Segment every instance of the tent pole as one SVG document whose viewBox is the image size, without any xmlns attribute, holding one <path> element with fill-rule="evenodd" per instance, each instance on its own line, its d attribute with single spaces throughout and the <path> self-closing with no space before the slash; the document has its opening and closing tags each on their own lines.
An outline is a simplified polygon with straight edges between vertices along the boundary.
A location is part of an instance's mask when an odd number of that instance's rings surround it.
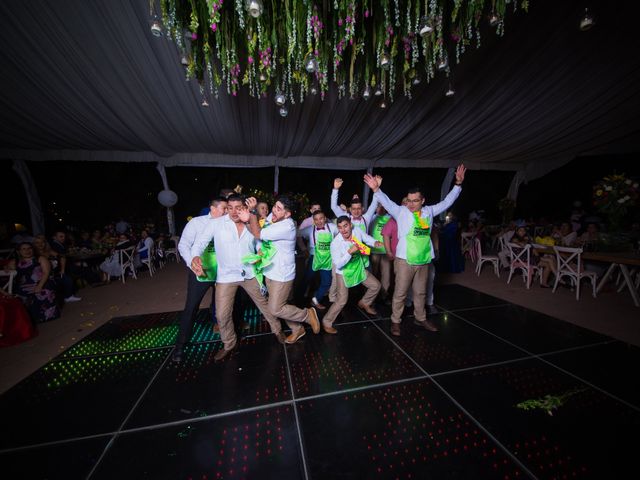
<svg viewBox="0 0 640 480">
<path fill-rule="evenodd" d="M 442 184 L 441 188 L 440 197 L 440 201 L 444 200 L 444 199 L 449 192 L 451 188 L 451 183 L 455 175 L 455 167 L 450 167 L 447 171 Z M 440 220 L 443 221 L 445 220 L 446 212 L 442 212 L 439 216 Z"/>
<path fill-rule="evenodd" d="M 279 190 L 279 166 L 275 164 L 274 169 L 274 175 L 273 192 L 278 194 Z"/>
<path fill-rule="evenodd" d="M 167 220 L 170 236 L 176 236 L 175 221 L 173 207 L 167 207 Z M 158 162 L 157 167 L 163 183 L 164 190 L 170 190 L 168 182 L 164 165 Z"/>
<path fill-rule="evenodd" d="M 524 182 L 525 178 L 525 172 L 521 170 L 516 172 L 512 180 L 506 197 L 511 199 L 515 202 L 517 202 L 517 198 L 519 191 L 520 185 Z"/>
<path fill-rule="evenodd" d="M 363 209 L 365 213 L 368 208 L 369 204 L 369 197 L 370 189 L 368 185 L 369 184 L 364 183 L 362 199 Z M 366 171 L 367 174 L 372 175 L 373 169 L 372 167 L 368 167 Z"/>
<path fill-rule="evenodd" d="M 34 182 L 26 163 L 24 160 L 14 160 L 13 169 L 19 176 L 23 184 L 28 200 L 31 220 L 32 234 L 35 235 L 45 234 L 45 225 L 41 202 Z"/>
</svg>

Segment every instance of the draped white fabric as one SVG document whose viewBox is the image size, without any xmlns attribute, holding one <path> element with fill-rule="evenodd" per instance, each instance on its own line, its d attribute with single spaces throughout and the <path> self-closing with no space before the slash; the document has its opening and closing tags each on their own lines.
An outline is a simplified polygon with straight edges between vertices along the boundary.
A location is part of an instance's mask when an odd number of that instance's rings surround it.
<svg viewBox="0 0 640 480">
<path fill-rule="evenodd" d="M 591 2 L 599 23 L 589 33 L 577 30 L 581 3 L 533 0 L 529 15 L 515 16 L 503 39 L 485 33 L 481 49 L 467 52 L 453 72 L 456 96 L 445 98 L 447 79 L 441 74 L 430 84 L 421 84 L 410 101 L 398 93 L 394 104 L 382 111 L 374 101 L 311 97 L 289 108 L 289 117 L 280 118 L 272 98 L 256 100 L 242 92 L 236 99 L 221 91 L 219 100 L 209 97 L 210 107 L 203 107 L 197 82 L 187 82 L 174 43 L 150 35 L 148 0 L 70 1 L 61 2 L 6 0 L 0 3 L 0 61 L 3 66 L 0 95 L 0 159 L 45 160 L 84 160 L 157 162 L 167 167 L 180 165 L 250 167 L 270 166 L 365 170 L 371 167 L 451 167 L 463 161 L 469 168 L 523 171 L 526 181 L 543 175 L 583 154 L 636 152 L 640 143 L 640 58 L 632 2 Z"/>
</svg>

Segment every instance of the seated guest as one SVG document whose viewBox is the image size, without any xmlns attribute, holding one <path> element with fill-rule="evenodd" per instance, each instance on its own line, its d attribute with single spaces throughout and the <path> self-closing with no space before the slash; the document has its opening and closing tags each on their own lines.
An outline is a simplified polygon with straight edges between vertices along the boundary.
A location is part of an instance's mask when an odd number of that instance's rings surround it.
<svg viewBox="0 0 640 480">
<path fill-rule="evenodd" d="M 59 317 L 60 311 L 56 299 L 55 286 L 50 278 L 50 264 L 47 258 L 43 256 L 36 257 L 32 244 L 23 242 L 17 247 L 18 261 L 10 261 L 9 269 L 16 269 L 15 286 L 15 294 L 22 298 L 34 322 L 45 322 Z"/>
<path fill-rule="evenodd" d="M 91 240 L 89 232 L 83 230 L 80 235 L 80 241 L 79 241 L 77 246 L 84 249 L 91 250 L 92 248 L 92 240 Z"/>
<path fill-rule="evenodd" d="M 103 251 L 105 248 L 104 242 L 101 230 L 97 229 L 95 230 L 94 230 L 91 236 L 91 245 L 90 249 L 96 251 Z"/>
<path fill-rule="evenodd" d="M 598 230 L 598 226 L 594 223 L 588 223 L 586 230 L 578 239 L 577 243 L 583 246 L 584 249 L 585 245 L 587 248 L 599 242 L 600 238 L 600 235 Z"/>
<path fill-rule="evenodd" d="M 577 233 L 573 231 L 571 225 L 567 222 L 562 222 L 559 228 L 554 230 L 552 233 L 552 237 L 556 240 L 556 245 L 567 247 L 573 246 L 576 242 L 577 237 Z"/>
<path fill-rule="evenodd" d="M 103 273 L 102 276 L 103 281 L 108 282 L 111 277 L 117 277 L 122 275 L 122 268 L 120 262 L 120 256 L 119 251 L 128 248 L 132 246 L 132 243 L 126 234 L 119 235 L 117 244 L 112 249 L 110 254 L 100 265 L 100 269 Z"/>
<path fill-rule="evenodd" d="M 58 254 L 59 268 L 56 273 L 59 274 L 60 282 L 64 289 L 63 293 L 65 302 L 72 302 L 81 301 L 80 297 L 75 296 L 75 286 L 72 278 L 69 274 L 67 261 L 66 232 L 59 230 L 55 231 L 50 244 L 52 250 Z"/>
<path fill-rule="evenodd" d="M 154 245 L 154 241 L 149 235 L 147 230 L 141 230 L 141 237 L 138 243 L 138 257 L 140 261 L 148 259 Z"/>
</svg>

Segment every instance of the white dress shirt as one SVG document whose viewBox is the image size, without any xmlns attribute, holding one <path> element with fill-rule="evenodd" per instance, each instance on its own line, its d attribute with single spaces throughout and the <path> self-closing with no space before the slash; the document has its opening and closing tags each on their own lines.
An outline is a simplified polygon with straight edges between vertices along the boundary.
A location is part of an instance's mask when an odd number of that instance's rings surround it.
<svg viewBox="0 0 640 480">
<path fill-rule="evenodd" d="M 338 234 L 333 240 L 331 244 L 331 253 L 332 261 L 336 269 L 336 274 L 343 275 L 342 270 L 352 258 L 352 256 L 348 251 L 354 244 L 349 240 L 345 240 L 341 234 Z M 376 240 L 369 235 L 356 228 L 353 228 L 352 235 L 362 242 L 371 247 L 374 247 Z"/>
<path fill-rule="evenodd" d="M 398 205 L 390 200 L 380 189 L 374 195 L 392 217 L 396 220 L 398 227 L 398 243 L 395 257 L 406 260 L 407 245 L 406 238 L 414 225 L 415 218 L 413 214 L 407 207 Z M 430 228 L 432 228 L 433 222 L 433 218 L 437 215 L 447 210 L 455 201 L 458 197 L 461 191 L 461 187 L 456 185 L 452 189 L 442 202 L 434 205 L 426 206 L 422 207 L 420 216 L 426 219 Z"/>
<path fill-rule="evenodd" d="M 232 283 L 254 278 L 252 265 L 242 264 L 242 258 L 246 255 L 256 253 L 256 242 L 255 238 L 244 224 L 242 232 L 239 236 L 237 227 L 228 214 L 209 222 L 206 226 L 198 235 L 190 253 L 191 257 L 200 256 L 209 243 L 213 239 L 215 243 L 216 255 L 218 264 L 217 269 L 217 283 Z"/>
<path fill-rule="evenodd" d="M 338 204 L 338 189 L 333 189 L 331 196 L 331 208 L 334 214 L 338 217 L 345 215 L 349 217 L 353 226 L 366 232 L 367 232 L 375 215 L 379 201 L 374 197 L 371 204 L 365 213 L 358 219 L 354 219 L 351 214 L 342 210 Z M 357 225 L 364 225 L 363 229 Z"/>
<path fill-rule="evenodd" d="M 315 238 L 318 233 L 323 232 L 330 232 L 334 238 L 338 233 L 337 227 L 333 223 L 327 222 L 325 225 L 324 229 L 319 229 L 314 225 L 308 227 L 298 232 L 298 236 L 306 239 L 308 243 L 309 247 L 308 246 L 310 255 L 315 255 Z"/>
<path fill-rule="evenodd" d="M 191 251 L 197 236 L 210 222 L 214 221 L 214 218 L 209 214 L 205 215 L 194 217 L 188 222 L 183 231 L 178 246 L 178 251 L 188 267 L 190 268 L 193 256 Z M 201 254 L 202 250 L 197 254 Z"/>
<path fill-rule="evenodd" d="M 271 241 L 276 251 L 271 264 L 264 271 L 265 276 L 272 280 L 282 282 L 287 282 L 295 279 L 295 256 L 296 234 L 296 225 L 293 219 L 289 218 L 268 225 L 260 231 L 260 240 L 264 241 L 267 240 Z"/>
</svg>

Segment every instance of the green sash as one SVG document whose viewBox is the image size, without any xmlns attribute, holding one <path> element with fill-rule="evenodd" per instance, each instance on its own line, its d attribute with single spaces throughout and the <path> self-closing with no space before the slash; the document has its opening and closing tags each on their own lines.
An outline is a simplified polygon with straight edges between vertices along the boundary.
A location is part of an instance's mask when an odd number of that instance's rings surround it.
<svg viewBox="0 0 640 480">
<path fill-rule="evenodd" d="M 201 255 L 202 267 L 204 274 L 203 276 L 197 276 L 197 280 L 201 282 L 215 282 L 217 277 L 217 259 L 214 241 L 212 239 Z"/>
<path fill-rule="evenodd" d="M 246 255 L 240 260 L 245 264 L 251 264 L 255 277 L 259 284 L 262 290 L 264 290 L 264 271 L 272 262 L 277 250 L 271 241 L 264 240 L 259 253 Z"/>
<path fill-rule="evenodd" d="M 366 271 L 362 255 L 359 253 L 355 253 L 347 264 L 343 267 L 342 271 L 345 284 L 347 288 L 351 288 L 360 284 L 366 279 Z"/>
<path fill-rule="evenodd" d="M 383 226 L 392 218 L 389 215 L 379 216 L 375 218 L 372 224 L 372 229 L 371 236 L 377 241 L 384 244 L 382 233 Z M 386 250 L 383 245 L 383 247 L 372 247 L 371 254 L 386 254 Z"/>
<path fill-rule="evenodd" d="M 429 225 L 427 224 L 426 219 L 420 218 L 420 212 L 414 212 L 414 223 L 409 233 L 406 238 L 407 246 L 407 263 L 410 265 L 422 265 L 430 263 L 432 257 Z"/>
<path fill-rule="evenodd" d="M 321 232 L 316 234 L 315 226 L 313 229 L 315 246 L 315 251 L 312 266 L 313 271 L 326 270 L 331 270 L 332 266 L 330 247 L 333 237 L 332 232 Z"/>
</svg>

